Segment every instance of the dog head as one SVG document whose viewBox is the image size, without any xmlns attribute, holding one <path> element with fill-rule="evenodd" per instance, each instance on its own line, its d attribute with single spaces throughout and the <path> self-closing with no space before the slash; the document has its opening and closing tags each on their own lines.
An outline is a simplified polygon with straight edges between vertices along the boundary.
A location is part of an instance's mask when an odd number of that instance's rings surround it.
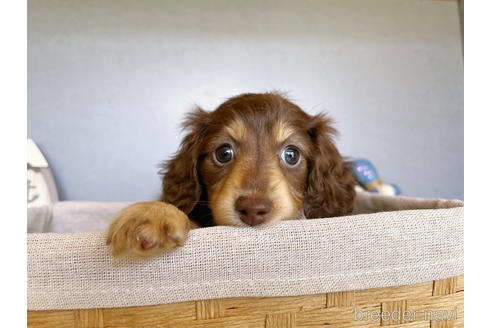
<svg viewBox="0 0 492 328">
<path fill-rule="evenodd" d="M 188 131 L 177 154 L 163 166 L 163 200 L 176 206 L 202 225 L 232 225 L 236 226 L 269 224 L 282 220 L 294 219 L 302 217 L 313 218 L 338 216 L 351 213 L 355 196 L 353 175 L 331 140 L 336 133 L 329 120 L 322 115 L 309 115 L 281 95 L 273 93 L 259 94 L 244 94 L 230 99 L 210 113 L 198 108 L 187 116 L 184 126 Z"/>
</svg>

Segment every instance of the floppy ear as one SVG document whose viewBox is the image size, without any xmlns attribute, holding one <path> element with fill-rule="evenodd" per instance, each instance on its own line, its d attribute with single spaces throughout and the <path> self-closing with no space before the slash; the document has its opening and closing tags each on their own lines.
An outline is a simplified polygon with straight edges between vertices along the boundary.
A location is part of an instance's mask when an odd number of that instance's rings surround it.
<svg viewBox="0 0 492 328">
<path fill-rule="evenodd" d="M 164 163 L 163 168 L 158 172 L 163 175 L 162 184 L 162 193 L 161 200 L 175 206 L 188 215 L 200 199 L 202 191 L 198 168 L 200 155 L 200 151 L 202 140 L 205 134 L 209 119 L 209 113 L 198 107 L 193 111 L 188 114 L 183 124 L 183 130 L 189 131 L 182 141 L 179 149 L 175 155 L 168 161 Z"/>
<path fill-rule="evenodd" d="M 333 143 L 332 138 L 338 133 L 331 125 L 331 121 L 322 115 L 316 115 L 311 118 L 309 133 L 313 142 L 313 157 L 310 162 L 305 194 L 304 209 L 307 218 L 319 218 L 345 215 L 352 212 L 355 195 L 355 180 L 348 164 L 344 160 Z"/>
</svg>

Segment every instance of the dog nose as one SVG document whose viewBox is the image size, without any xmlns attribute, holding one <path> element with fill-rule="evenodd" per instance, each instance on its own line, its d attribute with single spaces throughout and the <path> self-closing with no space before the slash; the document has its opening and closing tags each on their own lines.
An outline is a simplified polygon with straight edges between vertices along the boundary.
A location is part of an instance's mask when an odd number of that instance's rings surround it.
<svg viewBox="0 0 492 328">
<path fill-rule="evenodd" d="M 267 214 L 271 211 L 272 206 L 272 202 L 269 200 L 264 198 L 252 197 L 240 196 L 236 201 L 235 206 L 236 210 L 239 214 L 241 220 L 245 223 L 252 226 L 260 224 L 265 222 Z"/>
</svg>

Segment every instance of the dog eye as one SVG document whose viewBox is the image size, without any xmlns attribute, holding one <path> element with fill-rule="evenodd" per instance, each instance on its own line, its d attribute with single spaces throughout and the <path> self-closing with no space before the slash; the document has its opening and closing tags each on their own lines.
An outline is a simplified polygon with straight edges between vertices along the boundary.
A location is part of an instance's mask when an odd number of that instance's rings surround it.
<svg viewBox="0 0 492 328">
<path fill-rule="evenodd" d="M 300 156 L 299 152 L 295 147 L 291 146 L 287 146 L 282 152 L 281 157 L 284 162 L 289 165 L 292 166 L 296 165 L 299 161 L 300 160 Z"/>
<path fill-rule="evenodd" d="M 218 162 L 221 163 L 225 163 L 229 162 L 233 159 L 234 155 L 234 153 L 233 148 L 229 145 L 223 145 L 216 149 L 215 153 L 215 157 Z"/>
</svg>

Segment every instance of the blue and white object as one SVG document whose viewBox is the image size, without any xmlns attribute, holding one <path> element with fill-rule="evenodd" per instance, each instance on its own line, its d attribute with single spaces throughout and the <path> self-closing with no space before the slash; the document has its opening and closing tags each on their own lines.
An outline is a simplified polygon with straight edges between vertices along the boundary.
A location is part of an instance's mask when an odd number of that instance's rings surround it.
<svg viewBox="0 0 492 328">
<path fill-rule="evenodd" d="M 401 190 L 397 185 L 393 184 L 386 184 L 380 179 L 378 174 L 373 164 L 369 160 L 365 159 L 357 159 L 350 162 L 352 170 L 356 179 L 362 187 L 366 190 L 370 192 L 386 195 L 401 195 Z"/>
</svg>

